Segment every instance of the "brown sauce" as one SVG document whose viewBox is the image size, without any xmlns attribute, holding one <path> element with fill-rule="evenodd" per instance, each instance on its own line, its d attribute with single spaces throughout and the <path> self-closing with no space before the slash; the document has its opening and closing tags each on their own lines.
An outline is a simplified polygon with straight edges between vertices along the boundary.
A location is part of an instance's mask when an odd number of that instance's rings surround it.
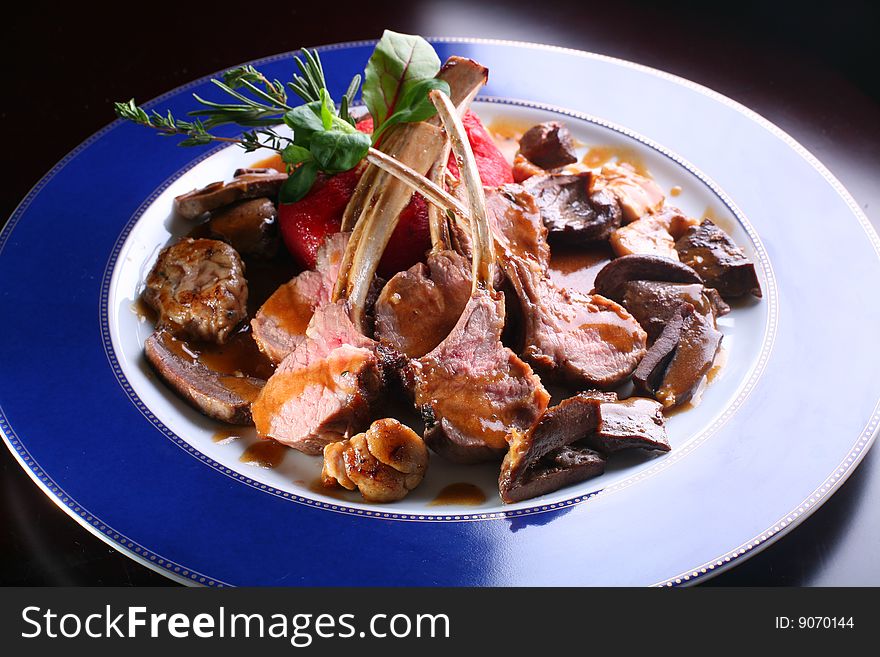
<svg viewBox="0 0 880 657">
<path fill-rule="evenodd" d="M 242 432 L 237 429 L 220 429 L 212 435 L 212 441 L 219 445 L 223 445 L 231 443 L 239 439 Z"/>
<path fill-rule="evenodd" d="M 533 125 L 529 122 L 510 119 L 497 119 L 487 126 L 487 130 L 495 143 L 508 162 L 512 163 L 516 154 L 519 149 L 519 141 L 523 134 Z"/>
<path fill-rule="evenodd" d="M 308 486 L 308 491 L 337 499 L 346 501 L 350 501 L 354 491 L 350 491 L 340 486 L 336 486 L 328 487 L 324 485 L 321 477 L 316 477 Z"/>
<path fill-rule="evenodd" d="M 670 190 L 670 196 L 673 197 L 679 197 L 682 192 L 683 191 L 681 186 L 675 185 L 677 186 L 673 186 Z"/>
<path fill-rule="evenodd" d="M 131 310 L 138 318 L 141 323 L 146 322 L 155 325 L 158 320 L 158 315 L 154 309 L 144 300 L 143 296 L 139 295 L 131 306 Z"/>
<path fill-rule="evenodd" d="M 732 222 L 725 216 L 720 215 L 713 206 L 707 206 L 702 215 L 702 218 L 708 219 L 722 230 L 730 234 L 733 230 Z"/>
<path fill-rule="evenodd" d="M 650 177 L 649 171 L 643 159 L 635 149 L 623 146 L 591 146 L 582 159 L 582 163 L 590 168 L 599 168 L 613 160 L 619 163 L 626 163 L 631 165 L 639 175 Z"/>
<path fill-rule="evenodd" d="M 249 446 L 240 457 L 241 462 L 269 469 L 274 469 L 280 465 L 289 448 L 282 444 L 270 439 L 261 439 Z"/>
<path fill-rule="evenodd" d="M 293 285 L 281 285 L 268 299 L 261 308 L 264 315 L 270 317 L 283 329 L 289 333 L 298 334 L 304 334 L 314 311 L 315 304 L 313 300 L 302 296 L 298 287 Z"/>
<path fill-rule="evenodd" d="M 223 376 L 223 384 L 246 398 L 250 398 L 250 393 L 253 386 L 239 377 L 250 376 L 262 379 L 268 379 L 274 371 L 274 366 L 270 360 L 260 352 L 250 333 L 248 326 L 240 332 L 235 334 L 223 345 L 192 340 L 180 340 L 176 338 L 169 341 L 169 346 L 177 355 L 194 363 L 199 363 Z M 248 386 L 247 391 L 242 386 Z"/>
<path fill-rule="evenodd" d="M 281 155 L 276 153 L 249 166 L 249 168 L 271 168 L 281 172 L 286 171 L 286 165 L 281 158 Z"/>
<path fill-rule="evenodd" d="M 588 295 L 592 290 L 596 274 L 614 257 L 609 246 L 603 245 L 595 247 L 562 247 L 554 245 L 551 250 L 551 256 L 549 267 L 551 280 L 558 286 L 569 288 Z"/>
<path fill-rule="evenodd" d="M 483 504 L 488 498 L 481 488 L 473 484 L 465 482 L 460 482 L 448 485 L 441 490 L 437 495 L 429 504 L 431 506 L 454 505 L 475 506 Z"/>
</svg>

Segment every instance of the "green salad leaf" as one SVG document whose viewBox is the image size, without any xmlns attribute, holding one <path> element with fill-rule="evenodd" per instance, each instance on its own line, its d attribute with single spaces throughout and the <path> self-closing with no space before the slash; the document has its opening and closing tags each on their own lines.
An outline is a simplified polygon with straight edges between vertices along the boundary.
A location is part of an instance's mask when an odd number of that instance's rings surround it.
<svg viewBox="0 0 880 657">
<path fill-rule="evenodd" d="M 304 103 L 294 107 L 290 106 L 284 83 L 269 78 L 252 66 L 238 67 L 211 81 L 226 97 L 223 103 L 194 96 L 200 107 L 190 112 L 191 120 L 177 120 L 171 113 L 147 112 L 132 101 L 115 104 L 115 111 L 120 118 L 155 130 L 164 136 L 183 136 L 180 146 L 195 146 L 218 142 L 234 143 L 251 153 L 264 147 L 278 152 L 287 166 L 289 177 L 281 189 L 280 200 L 284 203 L 295 202 L 307 194 L 321 172 L 330 175 L 350 170 L 358 165 L 387 130 L 402 123 L 424 121 L 437 113 L 428 97 L 430 90 L 441 89 L 449 94 L 449 84 L 436 78 L 441 63 L 432 46 L 419 36 L 402 34 L 386 30 L 368 61 L 363 80 L 362 98 L 373 119 L 374 131 L 372 137 L 358 131 L 350 111 L 362 80 L 361 75 L 355 75 L 337 107 L 328 89 L 320 56 L 316 51 L 302 50 L 302 57 L 293 57 L 298 70 L 286 84 Z M 209 129 L 228 124 L 251 128 L 238 137 L 224 137 L 212 133 Z M 292 137 L 277 132 L 273 127 L 282 121 L 293 133 Z"/>
<path fill-rule="evenodd" d="M 440 68 L 440 61 L 432 46 L 420 36 L 408 35 L 386 30 L 373 51 L 366 68 L 362 96 L 377 128 L 390 116 L 400 109 L 401 101 L 412 87 L 423 80 L 435 77 Z"/>
</svg>

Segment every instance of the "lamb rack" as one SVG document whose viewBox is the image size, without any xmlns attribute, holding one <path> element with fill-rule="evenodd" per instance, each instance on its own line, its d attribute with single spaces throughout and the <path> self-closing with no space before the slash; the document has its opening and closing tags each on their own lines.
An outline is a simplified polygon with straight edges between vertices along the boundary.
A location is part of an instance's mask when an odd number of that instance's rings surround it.
<svg viewBox="0 0 880 657">
<path fill-rule="evenodd" d="M 396 125 L 383 137 L 381 151 L 373 151 L 343 218 L 342 231 L 352 231 L 341 258 L 335 286 L 328 302 L 314 307 L 304 336 L 284 358 L 252 406 L 257 433 L 311 454 L 319 454 L 326 444 L 344 439 L 365 428 L 374 407 L 383 394 L 386 380 L 384 354 L 369 334 L 367 308 L 377 266 L 400 213 L 410 200 L 413 189 L 385 170 L 372 164 L 377 157 L 392 163 L 392 169 L 405 171 L 411 176 L 427 173 L 444 151 L 445 138 L 441 129 L 431 122 Z M 469 60 L 454 57 L 439 73 L 450 85 L 460 106 L 465 107 L 485 80 L 486 69 Z"/>
<path fill-rule="evenodd" d="M 549 403 L 549 395 L 530 367 L 500 342 L 505 310 L 502 295 L 493 288 L 495 256 L 483 190 L 472 152 L 453 104 L 442 92 L 433 91 L 430 95 L 451 141 L 451 147 L 458 161 L 468 198 L 468 211 L 472 235 L 471 295 L 461 316 L 449 335 L 431 352 L 412 362 L 415 401 L 426 421 L 425 442 L 435 451 L 455 462 L 473 462 L 499 459 L 508 450 L 507 437 L 512 429 L 527 431 L 538 419 Z"/>
</svg>

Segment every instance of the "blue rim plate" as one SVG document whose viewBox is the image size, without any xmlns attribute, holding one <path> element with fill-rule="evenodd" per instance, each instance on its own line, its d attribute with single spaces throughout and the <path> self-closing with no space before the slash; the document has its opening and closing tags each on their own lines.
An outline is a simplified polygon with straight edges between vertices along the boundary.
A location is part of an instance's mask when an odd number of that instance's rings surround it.
<svg viewBox="0 0 880 657">
<path fill-rule="evenodd" d="M 490 83 L 475 108 L 485 120 L 537 120 L 561 115 L 582 142 L 625 145 L 643 156 L 660 183 L 685 190 L 675 202 L 694 215 L 709 208 L 757 262 L 766 297 L 738 308 L 723 323 L 728 362 L 696 408 L 669 419 L 673 451 L 660 459 L 625 458 L 602 478 L 537 500 L 504 508 L 491 499 L 478 508 L 429 507 L 432 489 L 461 474 L 434 464 L 422 491 L 398 505 L 380 507 L 313 494 L 298 476 L 312 466 L 293 456 L 276 472 L 239 464 L 237 452 L 210 440 L 212 426 L 156 384 L 138 355 L 145 331 L 129 308 L 148 257 L 175 231 L 166 220 L 171 196 L 231 172 L 245 155 L 220 148 L 199 155 L 117 121 L 72 150 L 26 197 L 0 235 L 0 363 L 0 429 L 7 445 L 36 483 L 78 522 L 128 555 L 180 581 L 208 585 L 677 585 L 701 580 L 752 554 L 798 524 L 840 486 L 868 449 L 878 429 L 880 388 L 871 341 L 880 331 L 880 309 L 872 301 L 880 276 L 880 241 L 849 194 L 815 158 L 781 130 L 735 102 L 696 84 L 649 68 L 589 53 L 523 43 L 433 38 L 441 59 L 456 54 L 473 57 L 490 67 Z M 366 63 L 373 41 L 321 47 L 331 89 L 337 92 Z M 192 107 L 190 93 L 210 93 L 204 78 L 149 103 L 181 114 Z M 292 58 L 287 54 L 254 62 L 275 78 L 289 78 Z M 490 469 L 474 474 L 484 488 L 492 485 Z"/>
</svg>

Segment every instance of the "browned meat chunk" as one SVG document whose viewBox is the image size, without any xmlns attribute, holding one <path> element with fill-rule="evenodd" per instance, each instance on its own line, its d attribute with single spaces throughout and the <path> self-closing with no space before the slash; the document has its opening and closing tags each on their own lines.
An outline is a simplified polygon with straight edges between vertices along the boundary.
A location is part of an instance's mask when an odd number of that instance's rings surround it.
<svg viewBox="0 0 880 657">
<path fill-rule="evenodd" d="M 548 174 L 540 176 L 533 176 L 526 180 L 524 186 L 535 198 L 535 202 L 551 238 L 562 238 L 568 243 L 586 244 L 606 240 L 621 224 L 621 209 L 613 194 L 602 189 L 590 192 L 593 174 L 585 172 L 577 174 Z"/>
<path fill-rule="evenodd" d="M 309 454 L 320 454 L 326 444 L 340 440 L 357 432 L 368 425 L 371 405 L 379 398 L 384 386 L 384 377 L 373 341 L 360 334 L 348 318 L 343 301 L 324 305 L 317 309 L 306 331 L 307 339 L 302 342 L 283 360 L 252 406 L 254 420 L 258 433 Z"/>
<path fill-rule="evenodd" d="M 507 434 L 514 429 L 526 431 L 536 422 L 546 408 L 550 397 L 531 368 L 502 344 L 500 338 L 504 320 L 503 302 L 500 295 L 484 291 L 472 296 L 454 329 L 438 347 L 412 364 L 416 404 L 426 420 L 425 441 L 431 449 L 452 461 L 466 463 L 500 459 L 507 450 Z"/>
<path fill-rule="evenodd" d="M 206 213 L 241 200 L 261 197 L 276 198 L 281 186 L 287 178 L 287 174 L 278 172 L 273 169 L 239 169 L 230 183 L 214 182 L 205 187 L 179 196 L 174 199 L 174 207 L 177 214 L 188 219 L 194 219 Z"/>
<path fill-rule="evenodd" d="M 758 297 L 762 296 L 761 290 L 754 265 L 726 233 L 709 220 L 705 218 L 699 226 L 690 228 L 687 233 L 675 243 L 681 260 L 700 274 L 707 286 L 715 288 L 725 298 L 742 296 L 748 294 Z"/>
<path fill-rule="evenodd" d="M 677 208 L 664 205 L 656 214 L 651 216 L 656 218 L 675 241 L 683 236 L 692 226 L 696 226 L 700 223 L 699 219 L 689 217 Z"/>
<path fill-rule="evenodd" d="M 454 251 L 445 250 L 429 254 L 426 264 L 419 263 L 408 270 L 397 274 L 385 285 L 375 305 L 375 335 L 378 340 L 393 347 L 410 358 L 418 358 L 433 350 L 450 332 L 460 318 L 471 292 L 470 261 Z"/>
<path fill-rule="evenodd" d="M 577 161 L 573 140 L 567 128 L 560 122 L 552 121 L 535 125 L 524 133 L 520 140 L 520 146 L 519 153 L 539 167 L 546 170 L 558 168 Z"/>
<path fill-rule="evenodd" d="M 324 464 L 322 472 L 322 484 L 329 488 L 340 486 L 349 490 L 358 489 L 367 502 L 390 502 L 402 499 L 422 481 L 428 464 L 428 452 L 423 441 L 414 431 L 392 418 L 374 421 L 368 430 L 345 441 L 328 444 L 324 449 Z"/>
<path fill-rule="evenodd" d="M 658 212 L 664 203 L 665 197 L 658 185 L 653 180 L 637 173 L 633 167 L 626 163 L 603 166 L 600 175 L 591 178 L 590 193 L 594 194 L 601 190 L 611 194 L 616 199 L 622 213 L 622 219 L 624 223 L 634 221 L 646 215 Z"/>
<path fill-rule="evenodd" d="M 241 259 L 234 249 L 227 244 L 215 240 L 187 238 L 163 250 L 147 278 L 143 298 L 158 313 L 160 326 L 167 326 L 200 340 L 223 343 L 246 316 L 248 291 Z"/>
<path fill-rule="evenodd" d="M 723 336 L 714 326 L 710 319 L 697 312 L 691 304 L 683 303 L 652 346 L 634 374 L 633 379 L 637 390 L 654 397 L 668 409 L 688 402 L 699 388 L 712 366 Z"/>
<path fill-rule="evenodd" d="M 556 378 L 579 385 L 606 387 L 613 386 L 631 374 L 645 353 L 647 337 L 637 321 L 620 305 L 599 295 L 586 296 L 576 291 L 556 287 L 531 260 L 512 258 L 507 261 L 505 268 L 520 300 L 525 335 L 523 357 L 540 371 Z"/>
<path fill-rule="evenodd" d="M 616 258 L 600 270 L 595 279 L 594 284 L 595 292 L 619 302 L 622 298 L 622 287 L 626 282 L 639 280 L 662 281 L 673 283 L 693 283 L 702 284 L 702 280 L 698 274 L 687 265 L 663 257 L 652 255 L 629 255 Z"/>
<path fill-rule="evenodd" d="M 278 248 L 277 221 L 277 212 L 274 203 L 266 197 L 242 201 L 224 207 L 212 213 L 209 226 L 212 237 L 228 243 L 241 255 L 268 258 L 274 256 Z"/>
<path fill-rule="evenodd" d="M 223 374 L 208 368 L 200 363 L 168 331 L 158 330 L 145 341 L 145 354 L 148 361 L 164 381 L 195 408 L 206 415 L 221 421 L 241 425 L 251 424 L 251 404 L 265 384 L 264 380 L 249 376 L 235 376 Z"/>
<path fill-rule="evenodd" d="M 349 233 L 337 233 L 328 237 L 318 250 L 316 270 L 303 272 L 277 289 L 261 307 L 251 322 L 253 336 L 262 351 L 275 363 L 279 363 L 306 339 L 305 333 L 316 308 L 329 302 L 337 278 L 342 257 L 349 239 Z"/>
</svg>

